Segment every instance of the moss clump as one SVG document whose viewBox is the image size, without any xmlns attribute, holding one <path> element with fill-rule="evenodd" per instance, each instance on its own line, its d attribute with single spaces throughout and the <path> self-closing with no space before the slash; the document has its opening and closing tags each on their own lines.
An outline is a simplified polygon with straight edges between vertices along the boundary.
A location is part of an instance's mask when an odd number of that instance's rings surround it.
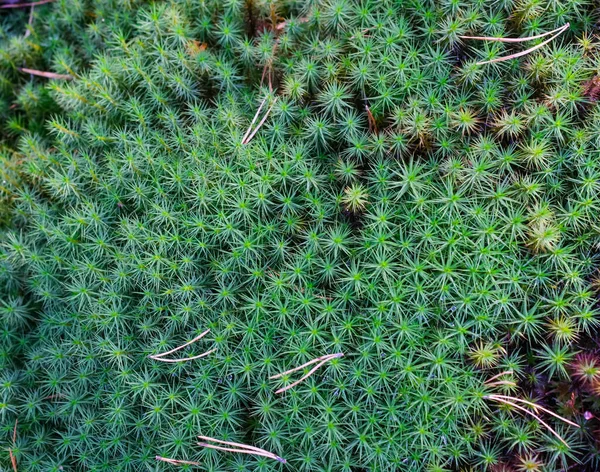
<svg viewBox="0 0 600 472">
<path fill-rule="evenodd" d="M 46 90 L 61 110 L 46 121 L 47 134 L 24 132 L 16 148 L 10 222 L 1 234 L 2 332 L 0 339 L 2 438 L 24 470 L 147 470 L 156 455 L 198 462 L 207 470 L 278 470 L 285 466 L 265 458 L 224 453 L 195 446 L 197 434 L 260 446 L 285 458 L 294 470 L 492 470 L 559 469 L 586 458 L 583 433 L 544 415 L 566 445 L 530 417 L 485 398 L 492 391 L 533 398 L 551 409 L 543 388 L 569 378 L 576 342 L 597 326 L 594 289 L 589 278 L 595 269 L 600 173 L 597 140 L 600 116 L 586 89 L 595 74 L 596 46 L 584 40 L 596 20 L 592 2 L 562 2 L 542 11 L 536 2 L 372 2 L 193 2 L 181 0 L 144 5 L 118 23 L 116 7 L 101 52 L 69 82 L 54 81 Z M 506 44 L 460 41 L 459 34 L 519 36 L 549 31 L 569 21 L 572 26 L 561 38 L 522 59 L 479 67 L 476 62 L 505 54 Z M 293 380 L 268 378 L 326 353 L 344 352 L 305 382 L 279 396 L 273 392 Z M 212 332 L 188 350 L 190 356 L 217 347 L 215 354 L 189 363 L 166 364 L 147 358 L 190 340 L 209 327 Z M 249 142 L 245 134 L 260 104 L 270 114 Z M 582 421 L 578 412 L 559 411 L 573 420 Z M 508 370 L 498 385 L 488 379 Z"/>
</svg>

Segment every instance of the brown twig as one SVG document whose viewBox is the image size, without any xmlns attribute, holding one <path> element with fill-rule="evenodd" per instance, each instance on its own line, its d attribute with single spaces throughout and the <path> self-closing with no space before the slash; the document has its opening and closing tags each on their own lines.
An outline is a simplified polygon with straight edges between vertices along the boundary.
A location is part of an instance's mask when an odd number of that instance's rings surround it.
<svg viewBox="0 0 600 472">
<path fill-rule="evenodd" d="M 190 461 L 184 460 L 180 460 L 162 457 L 161 456 L 157 456 L 154 458 L 158 461 L 162 461 L 174 465 L 189 465 L 200 466 L 201 464 L 197 462 Z"/>
<path fill-rule="evenodd" d="M 31 34 L 31 30 L 33 22 L 34 5 L 31 5 L 29 18 L 28 23 L 28 27 L 24 35 L 24 38 L 27 38 Z"/>
<path fill-rule="evenodd" d="M 499 37 L 477 36 L 459 36 L 460 38 L 465 39 L 481 40 L 490 41 L 512 43 L 520 43 L 542 38 L 550 35 L 557 32 L 561 32 L 565 30 L 570 24 L 568 23 L 564 25 L 551 31 L 533 36 L 521 38 L 505 38 Z"/>
<path fill-rule="evenodd" d="M 211 329 L 208 329 L 190 341 L 186 343 L 168 351 L 159 354 L 151 355 L 147 356 L 154 360 L 170 363 L 182 362 L 196 359 L 204 357 L 216 351 L 216 348 L 195 356 L 185 358 L 177 359 L 168 359 L 162 358 L 184 348 L 193 343 L 199 340 L 209 333 Z"/>
<path fill-rule="evenodd" d="M 512 406 L 525 413 L 530 415 L 535 418 L 538 422 L 544 426 L 556 437 L 566 446 L 569 447 L 565 440 L 552 428 L 546 423 L 537 415 L 529 410 L 513 402 L 506 400 L 499 399 L 492 396 L 487 396 L 483 398 L 488 398 L 499 402 L 505 404 Z"/>
<path fill-rule="evenodd" d="M 266 101 L 266 98 L 263 100 L 252 121 L 242 140 L 242 144 L 248 144 L 252 139 L 264 123 L 268 117 L 270 112 L 274 105 L 277 100 L 277 96 L 273 101 L 271 105 L 261 120 L 253 131 L 251 131 L 253 126 L 257 119 Z"/>
<path fill-rule="evenodd" d="M 333 359 L 342 357 L 345 355 L 342 353 L 337 353 L 333 354 L 325 355 L 307 362 L 307 363 L 279 374 L 269 377 L 269 379 L 275 379 L 302 369 L 310 365 L 317 363 L 318 364 L 314 367 L 306 374 L 303 377 L 289 385 L 281 388 L 275 392 L 277 394 L 282 393 L 292 388 L 302 382 L 308 378 L 316 372 L 319 368 L 329 361 Z"/>
<path fill-rule="evenodd" d="M 27 3 L 15 4 L 10 4 L 0 5 L 0 9 L 8 9 L 21 8 L 25 8 L 44 4 L 53 2 L 55 0 L 39 0 L 41 1 Z"/>
<path fill-rule="evenodd" d="M 367 113 L 369 126 L 369 130 L 372 132 L 374 131 L 376 135 L 378 132 L 376 121 L 368 105 L 364 105 Z"/>
<path fill-rule="evenodd" d="M 11 462 L 12 467 L 14 472 L 18 472 L 17 465 L 17 461 L 12 451 L 12 448 L 9 448 L 9 454 Z M 18 418 L 16 418 L 14 427 L 13 432 L 13 447 L 17 446 L 16 445 L 16 437 L 18 421 Z"/>
<path fill-rule="evenodd" d="M 512 401 L 520 402 L 525 404 L 537 410 L 537 409 L 541 410 L 570 425 L 574 426 L 578 428 L 581 427 L 577 424 L 553 412 L 552 411 L 534 403 L 520 398 L 503 395 L 491 394 L 493 395 L 488 395 L 488 398 L 496 399 L 502 399 Z"/>
<path fill-rule="evenodd" d="M 49 72 L 41 71 L 33 69 L 25 68 L 17 68 L 21 72 L 26 73 L 34 75 L 51 79 L 68 80 L 72 80 L 73 76 L 66 74 L 60 74 Z"/>
<path fill-rule="evenodd" d="M 568 29 L 571 23 L 567 23 L 559 28 L 552 31 L 531 37 L 519 38 L 482 37 L 459 36 L 464 39 L 470 39 L 492 41 L 512 43 L 519 43 L 541 38 L 557 32 L 553 36 L 539 44 L 524 51 L 500 57 L 490 60 L 477 62 L 476 65 L 481 65 L 490 63 L 494 63 L 506 61 L 526 55 L 544 46 L 559 36 Z"/>
<path fill-rule="evenodd" d="M 488 384 L 488 383 L 497 379 L 502 376 L 507 375 L 512 375 L 514 372 L 511 370 L 507 370 L 495 375 L 488 379 L 485 383 Z"/>
<path fill-rule="evenodd" d="M 260 448 L 239 443 L 225 441 L 203 436 L 198 436 L 200 439 L 230 446 L 235 446 L 232 448 L 227 448 L 204 442 L 198 443 L 199 446 L 228 452 L 257 455 L 270 458 L 282 463 L 287 463 L 286 459 L 266 450 Z"/>
</svg>

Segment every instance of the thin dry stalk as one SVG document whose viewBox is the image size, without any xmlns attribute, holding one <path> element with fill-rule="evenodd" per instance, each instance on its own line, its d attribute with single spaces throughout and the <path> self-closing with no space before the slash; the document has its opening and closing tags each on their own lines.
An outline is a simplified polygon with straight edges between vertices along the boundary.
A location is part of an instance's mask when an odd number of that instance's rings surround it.
<svg viewBox="0 0 600 472">
<path fill-rule="evenodd" d="M 248 144 L 252 139 L 264 123 L 268 117 L 273 107 L 277 100 L 276 97 L 267 111 L 252 133 L 248 137 L 248 132 L 249 132 L 257 117 L 262 107 L 263 103 L 257 112 L 253 121 L 250 126 L 250 127 L 242 141 L 242 144 Z"/>
<path fill-rule="evenodd" d="M 9 448 L 9 454 L 11 462 L 12 467 L 14 472 L 18 472 L 17 466 L 17 462 L 16 458 L 13 453 L 11 448 Z M 16 437 L 18 421 L 18 418 L 16 418 L 15 423 L 13 430 L 13 448 L 16 444 Z"/>
<path fill-rule="evenodd" d="M 534 413 L 527 409 L 515 403 L 510 401 L 497 398 L 493 398 L 493 396 L 488 396 L 485 398 L 489 398 L 502 403 L 512 406 L 535 418 L 538 422 L 544 426 L 556 437 L 566 446 L 569 447 L 565 440 L 552 428 L 546 423 L 538 416 Z"/>
<path fill-rule="evenodd" d="M 581 427 L 577 424 L 541 406 L 527 400 L 519 398 L 503 395 L 495 394 L 491 394 L 493 395 L 488 395 L 488 397 L 496 400 L 500 399 L 519 402 L 523 403 L 537 410 L 541 410 L 562 421 L 570 425 L 574 426 L 578 428 Z"/>
<path fill-rule="evenodd" d="M 150 358 L 154 358 L 161 357 L 171 354 L 186 347 L 191 344 L 199 340 L 204 337 L 204 336 L 210 332 L 210 329 L 207 329 L 207 330 L 203 332 L 195 338 L 188 342 L 171 350 L 162 353 L 149 356 Z"/>
<path fill-rule="evenodd" d="M 504 385 L 514 387 L 516 387 L 516 383 L 512 381 L 496 381 L 498 382 L 486 383 L 486 386 L 492 387 L 495 386 L 500 386 Z"/>
<path fill-rule="evenodd" d="M 286 460 L 273 453 L 260 448 L 239 443 L 225 441 L 203 436 L 198 436 L 198 438 L 213 442 L 230 446 L 234 446 L 234 448 L 227 448 L 203 442 L 197 444 L 200 446 L 223 451 L 257 455 L 270 458 L 286 464 Z"/>
<path fill-rule="evenodd" d="M 152 355 L 147 356 L 153 360 L 170 363 L 183 362 L 200 358 L 204 357 L 216 351 L 217 347 L 208 351 L 198 355 L 184 358 L 176 359 L 166 359 L 163 357 L 182 349 L 199 340 L 209 333 L 211 329 L 208 329 L 195 338 L 188 342 L 182 345 L 163 353 Z"/>
<path fill-rule="evenodd" d="M 32 69 L 26 68 L 17 68 L 21 72 L 26 73 L 37 76 L 51 79 L 66 80 L 72 80 L 73 76 L 66 74 L 60 74 Z"/>
<path fill-rule="evenodd" d="M 512 375 L 514 372 L 511 370 L 507 370 L 495 375 L 488 379 L 485 383 L 487 384 L 497 379 L 502 376 L 507 375 Z"/>
<path fill-rule="evenodd" d="M 14 4 L 10 4 L 0 5 L 0 9 L 24 8 L 31 7 L 44 4 L 53 2 L 55 0 L 40 0 L 40 1 L 28 3 Z"/>
<path fill-rule="evenodd" d="M 154 458 L 158 461 L 162 461 L 174 465 L 189 465 L 200 466 L 201 464 L 197 462 L 190 461 L 184 460 L 180 460 L 162 457 L 161 456 L 157 456 Z"/>
<path fill-rule="evenodd" d="M 28 27 L 24 35 L 24 38 L 30 37 L 33 21 L 34 5 L 31 5 L 29 18 L 28 23 Z"/>
<path fill-rule="evenodd" d="M 558 31 L 557 33 L 541 43 L 526 50 L 516 53 L 490 60 L 477 62 L 476 65 L 482 65 L 492 63 L 502 62 L 524 56 L 541 48 L 562 34 L 570 25 L 568 22 L 559 29 L 537 36 L 538 37 L 543 37 L 553 33 L 554 31 Z M 492 41 L 509 42 L 523 42 L 528 41 L 531 39 L 535 39 L 536 37 L 526 38 L 506 38 L 484 37 L 465 37 L 465 39 L 479 39 Z"/>
<path fill-rule="evenodd" d="M 246 139 L 250 133 L 254 124 L 256 121 L 267 99 L 266 96 L 262 101 L 257 111 L 254 116 L 252 121 L 248 129 L 242 139 L 242 144 L 245 144 Z M 264 75 L 264 70 L 263 73 Z"/>
<path fill-rule="evenodd" d="M 369 130 L 372 132 L 374 131 L 376 135 L 378 132 L 376 121 L 368 105 L 364 105 L 367 113 L 369 126 Z"/>
<path fill-rule="evenodd" d="M 282 376 L 299 370 L 303 368 L 316 362 L 319 363 L 314 367 L 306 374 L 303 377 L 289 385 L 281 388 L 275 392 L 277 394 L 282 393 L 294 387 L 302 382 L 314 374 L 319 368 L 332 359 L 337 358 L 343 357 L 344 353 L 338 353 L 334 354 L 326 355 L 308 362 L 298 367 L 272 377 L 270 378 L 277 378 Z"/>
<path fill-rule="evenodd" d="M 269 379 L 274 379 L 279 378 L 285 375 L 295 372 L 315 363 L 319 362 L 323 360 L 327 360 L 330 358 L 338 357 L 342 357 L 343 355 L 341 352 L 336 354 L 330 354 L 319 357 L 311 360 L 299 366 L 281 373 L 269 377 Z"/>
<path fill-rule="evenodd" d="M 548 32 L 540 34 L 533 36 L 521 38 L 506 38 L 498 37 L 476 36 L 459 36 L 459 38 L 466 39 L 480 40 L 500 42 L 513 43 L 520 43 L 542 38 L 553 34 L 560 31 L 561 32 L 568 28 L 569 24 L 568 22 L 567 24 Z"/>
<path fill-rule="evenodd" d="M 158 361 L 162 362 L 171 363 L 183 362 L 201 358 L 205 357 L 211 354 L 217 350 L 217 348 L 215 348 L 208 351 L 198 355 L 185 358 L 175 359 L 168 359 L 152 357 L 152 359 Z"/>
<path fill-rule="evenodd" d="M 11 462 L 12 467 L 14 472 L 18 472 L 17 465 L 16 457 L 13 455 L 12 450 L 13 449 L 9 449 L 9 454 Z"/>
</svg>

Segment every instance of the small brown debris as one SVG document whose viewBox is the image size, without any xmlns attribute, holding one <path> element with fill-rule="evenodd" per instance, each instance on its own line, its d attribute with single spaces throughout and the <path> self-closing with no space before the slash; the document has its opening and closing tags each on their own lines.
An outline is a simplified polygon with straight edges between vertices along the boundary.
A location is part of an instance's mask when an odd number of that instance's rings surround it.
<svg viewBox="0 0 600 472">
<path fill-rule="evenodd" d="M 596 75 L 588 81 L 583 85 L 583 95 L 591 101 L 597 101 L 600 97 L 600 75 Z"/>
<path fill-rule="evenodd" d="M 200 41 L 196 40 L 192 40 L 187 43 L 187 51 L 189 55 L 194 56 L 206 50 L 207 48 L 207 44 L 205 43 L 200 43 Z"/>
<path fill-rule="evenodd" d="M 375 119 L 370 109 L 366 104 L 365 106 L 366 112 L 367 112 L 369 127 L 369 131 L 374 133 L 377 134 L 378 132 L 377 124 Z"/>
</svg>

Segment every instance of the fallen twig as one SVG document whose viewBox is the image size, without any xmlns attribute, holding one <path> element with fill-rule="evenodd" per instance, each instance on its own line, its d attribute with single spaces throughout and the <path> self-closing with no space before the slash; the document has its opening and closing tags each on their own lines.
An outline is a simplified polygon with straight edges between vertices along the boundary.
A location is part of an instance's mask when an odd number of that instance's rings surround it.
<svg viewBox="0 0 600 472">
<path fill-rule="evenodd" d="M 152 355 L 147 356 L 154 360 L 170 363 L 182 362 L 196 359 L 204 357 L 218 350 L 215 348 L 203 353 L 202 354 L 190 357 L 177 359 L 167 359 L 163 358 L 163 357 L 173 353 L 199 340 L 209 333 L 211 329 L 208 329 L 195 338 L 188 342 L 182 345 L 163 353 Z"/>
<path fill-rule="evenodd" d="M 31 5 L 29 18 L 28 21 L 28 27 L 24 35 L 24 38 L 30 37 L 33 21 L 34 5 Z"/>
<path fill-rule="evenodd" d="M 513 371 L 511 370 L 507 370 L 495 375 L 488 379 L 485 383 L 488 384 L 488 383 L 497 379 L 502 376 L 507 375 L 512 375 L 513 373 Z"/>
<path fill-rule="evenodd" d="M 365 107 L 367 114 L 369 126 L 369 131 L 374 133 L 377 134 L 378 132 L 377 124 L 375 119 L 368 105 L 365 105 Z"/>
<path fill-rule="evenodd" d="M 12 467 L 14 472 L 18 472 L 17 465 L 17 461 L 12 451 L 12 448 L 9 448 L 9 454 L 11 462 Z M 16 437 L 18 421 L 18 418 L 16 418 L 14 427 L 13 432 L 13 447 L 17 446 L 16 445 Z"/>
<path fill-rule="evenodd" d="M 556 33 L 548 39 L 539 44 L 524 51 L 486 61 L 477 62 L 476 65 L 481 65 L 491 63 L 501 62 L 520 57 L 528 54 L 542 47 L 547 44 L 567 30 L 571 23 L 567 23 L 561 27 L 551 31 L 530 37 L 520 38 L 483 37 L 477 36 L 458 36 L 463 39 L 469 39 L 491 41 L 511 43 L 520 43 L 542 38 Z"/>
<path fill-rule="evenodd" d="M 509 405 L 535 418 L 539 423 L 545 427 L 566 446 L 569 447 L 568 443 L 551 427 L 532 411 L 518 404 L 517 402 L 523 403 L 535 409 L 539 409 L 555 417 L 568 424 L 579 428 L 580 426 L 573 422 L 545 408 L 523 399 L 502 395 L 488 395 L 483 398 L 485 398 L 493 400 L 503 404 Z"/>
<path fill-rule="evenodd" d="M 302 365 L 279 374 L 269 377 L 269 379 L 275 379 L 302 369 L 310 365 L 317 363 L 317 365 L 311 369 L 308 373 L 298 380 L 287 386 L 281 388 L 274 393 L 278 394 L 281 393 L 292 388 L 305 380 L 309 377 L 324 364 L 333 359 L 342 357 L 345 355 L 342 353 L 331 354 L 322 356 L 318 358 L 312 360 Z"/>
<path fill-rule="evenodd" d="M 235 446 L 232 448 L 223 447 L 203 442 L 197 444 L 204 447 L 228 452 L 232 452 L 246 454 L 258 455 L 263 457 L 267 457 L 282 463 L 287 463 L 286 459 L 276 455 L 273 453 L 260 448 L 239 443 L 225 441 L 203 436 L 198 436 L 200 439 L 230 446 Z"/>
<path fill-rule="evenodd" d="M 44 4 L 52 2 L 56 0 L 40 0 L 36 2 L 25 3 L 15 4 L 8 4 L 0 5 L 0 9 L 8 9 L 21 8 L 25 8 Z"/>
<path fill-rule="evenodd" d="M 256 121 L 267 99 L 265 98 L 261 103 L 251 123 L 242 140 L 242 144 L 248 144 L 264 123 L 268 117 L 269 114 L 274 105 L 277 100 L 277 98 L 274 99 L 271 105 L 267 111 L 264 116 L 252 132 L 252 127 Z"/>
<path fill-rule="evenodd" d="M 49 72 L 41 71 L 33 69 L 25 68 L 17 68 L 21 72 L 26 73 L 34 75 L 51 79 L 68 80 L 72 80 L 73 76 L 66 74 L 60 74 Z"/>
<path fill-rule="evenodd" d="M 485 380 L 484 384 L 489 387 L 504 385 L 514 387 L 518 384 L 511 380 L 496 380 L 501 377 L 507 375 L 513 375 L 513 370 L 508 370 L 495 375 L 490 378 L 486 381 Z"/>
<path fill-rule="evenodd" d="M 551 427 L 546 423 L 537 415 L 529 410 L 513 402 L 495 398 L 489 396 L 483 398 L 489 398 L 499 402 L 505 404 L 512 406 L 535 418 L 538 422 L 544 426 L 556 437 L 566 446 L 569 447 L 565 440 Z"/>
<path fill-rule="evenodd" d="M 570 425 L 574 426 L 578 428 L 581 427 L 577 424 L 555 413 L 550 410 L 543 407 L 527 400 L 515 397 L 508 396 L 504 395 L 492 394 L 487 396 L 488 398 L 513 401 L 519 402 L 527 405 L 537 410 L 538 409 L 545 412 L 566 423 Z"/>
<path fill-rule="evenodd" d="M 158 461 L 162 461 L 174 465 L 191 465 L 200 466 L 201 464 L 197 462 L 190 461 L 184 460 L 180 460 L 162 457 L 161 456 L 157 456 L 154 458 Z"/>
</svg>

